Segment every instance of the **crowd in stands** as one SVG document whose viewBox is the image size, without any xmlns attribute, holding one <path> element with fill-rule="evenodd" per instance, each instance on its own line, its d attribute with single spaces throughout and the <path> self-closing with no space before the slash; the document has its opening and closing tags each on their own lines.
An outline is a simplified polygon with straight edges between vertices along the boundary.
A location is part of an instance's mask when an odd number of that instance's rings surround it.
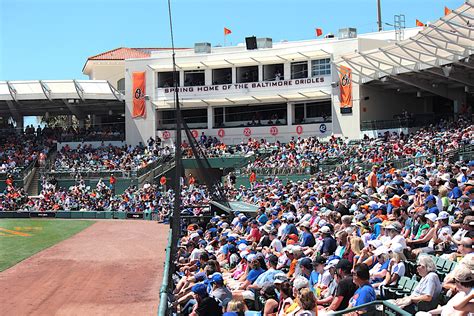
<svg viewBox="0 0 474 316">
<path fill-rule="evenodd" d="M 442 122 L 409 135 L 385 134 L 382 141 L 367 139 L 354 146 L 335 138 L 324 144 L 313 138 L 295 140 L 287 144 L 270 144 L 252 139 L 234 148 L 243 153 L 278 147 L 267 160 L 257 161 L 251 168 L 260 165 L 274 167 L 309 163 L 330 157 L 343 157 L 345 163 L 370 162 L 373 166 L 370 172 L 355 168 L 328 173 L 319 172 L 307 180 L 284 183 L 276 177 L 259 182 L 253 179 L 251 187 L 237 186 L 230 180 L 225 188 L 228 199 L 250 203 L 258 207 L 258 214 L 236 212 L 227 216 L 215 216 L 208 222 L 199 219 L 209 199 L 208 191 L 188 177 L 181 192 L 185 214 L 199 220 L 186 226 L 179 244 L 174 278 L 173 307 L 179 315 L 242 315 L 247 311 L 259 311 L 263 315 L 322 315 L 371 302 L 378 298 L 387 299 L 410 313 L 451 315 L 463 311 L 472 312 L 474 279 L 474 161 L 454 161 L 446 155 L 450 150 L 473 142 L 474 130 L 466 121 L 460 120 L 452 123 Z M 0 194 L 0 210 L 34 209 L 39 210 L 107 210 L 155 212 L 161 220 L 168 220 L 174 200 L 173 192 L 148 183 L 142 188 L 131 187 L 120 195 L 115 195 L 113 179 L 99 181 L 95 188 L 89 188 L 81 178 L 69 189 L 59 188 L 53 179 L 45 179 L 39 198 L 28 198 L 23 190 L 9 184 L 4 194 Z M 84 165 L 110 166 L 104 161 L 112 161 L 113 168 L 138 168 L 144 160 L 149 163 L 147 154 L 160 155 L 158 141 L 150 140 L 147 146 L 129 147 L 106 146 L 96 149 L 80 146 L 77 151 L 67 147 L 57 157 L 72 169 Z M 396 170 L 390 160 L 407 157 L 424 157 L 420 163 Z M 200 138 L 201 145 L 209 150 L 229 150 L 214 139 Z"/>
<path fill-rule="evenodd" d="M 38 126 L 36 129 L 31 125 L 26 126 L 24 133 L 26 135 L 32 135 L 40 138 L 54 140 L 60 142 L 81 141 L 119 141 L 125 139 L 125 124 L 107 124 L 85 127 L 59 127 L 61 126 L 52 127 L 46 126 L 42 127 Z"/>
<path fill-rule="evenodd" d="M 46 156 L 51 147 L 52 143 L 50 139 L 39 139 L 34 135 L 28 133 L 22 134 L 18 134 L 12 129 L 3 129 L 0 134 L 0 174 L 6 174 L 17 175 L 25 168 L 38 159 L 45 159 Z"/>
<path fill-rule="evenodd" d="M 438 124 L 427 127 L 409 135 L 393 133 L 386 133 L 377 139 L 372 139 L 366 136 L 363 140 L 355 144 L 333 136 L 326 142 L 322 142 L 315 137 L 293 139 L 285 145 L 278 142 L 273 146 L 266 144 L 267 148 L 271 148 L 271 155 L 267 158 L 259 159 L 246 166 L 246 170 L 269 168 L 274 170 L 288 168 L 304 168 L 322 163 L 330 159 L 337 159 L 341 165 L 350 165 L 360 163 L 380 163 L 405 158 L 425 156 L 434 157 L 459 148 L 464 144 L 468 144 L 472 139 L 470 122 L 461 119 L 453 122 L 442 121 Z"/>
<path fill-rule="evenodd" d="M 370 173 L 357 168 L 327 174 L 319 173 L 308 180 L 284 183 L 277 178 L 269 178 L 262 182 L 255 181 L 251 187 L 237 187 L 230 180 L 226 188 L 230 199 L 255 204 L 258 208 L 257 215 L 239 212 L 227 216 L 215 216 L 209 222 L 199 221 L 188 225 L 180 241 L 174 278 L 173 308 L 180 315 L 203 315 L 211 311 L 217 315 L 243 315 L 247 311 L 257 311 L 264 315 L 322 315 L 371 302 L 379 298 L 386 300 L 412 314 L 468 315 L 474 303 L 474 161 L 453 161 L 441 154 L 465 144 L 471 143 L 474 138 L 472 127 L 459 122 L 454 124 L 425 129 L 412 137 L 387 135 L 395 140 L 402 155 L 391 153 L 379 161 L 375 160 Z M 392 158 L 406 155 L 408 146 L 414 146 L 409 155 L 428 156 L 419 163 L 400 170 L 385 162 Z M 394 143 L 386 150 L 394 151 Z"/>
<path fill-rule="evenodd" d="M 91 144 L 79 144 L 75 149 L 66 144 L 58 153 L 54 165 L 53 171 L 81 172 L 108 171 L 136 171 L 149 165 L 150 164 L 171 154 L 170 148 L 166 147 L 162 148 L 155 145 L 147 146 L 140 145 L 133 147 L 129 145 L 118 146 L 110 145 L 103 144 L 95 149 Z"/>
</svg>

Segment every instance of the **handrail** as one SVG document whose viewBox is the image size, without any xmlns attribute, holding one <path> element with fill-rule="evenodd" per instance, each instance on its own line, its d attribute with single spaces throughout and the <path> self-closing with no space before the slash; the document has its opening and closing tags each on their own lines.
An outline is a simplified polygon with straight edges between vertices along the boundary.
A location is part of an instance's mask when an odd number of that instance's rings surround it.
<svg viewBox="0 0 474 316">
<path fill-rule="evenodd" d="M 168 288 L 169 276 L 171 260 L 171 247 L 172 235 L 172 231 L 170 228 L 168 236 L 168 244 L 166 250 L 166 259 L 163 274 L 163 280 L 162 285 L 160 289 L 160 301 L 158 309 L 158 316 L 166 316 L 168 308 Z"/>
<path fill-rule="evenodd" d="M 405 311 L 399 307 L 386 301 L 378 300 L 376 301 L 375 301 L 354 307 L 339 311 L 331 312 L 330 316 L 331 315 L 335 316 L 340 315 L 344 315 L 351 312 L 365 310 L 369 307 L 373 307 L 375 310 L 375 306 L 380 305 L 382 305 L 382 312 L 381 310 L 382 315 L 386 315 L 385 310 L 387 308 L 394 311 L 396 315 L 405 316 L 411 316 L 411 314 Z"/>
</svg>

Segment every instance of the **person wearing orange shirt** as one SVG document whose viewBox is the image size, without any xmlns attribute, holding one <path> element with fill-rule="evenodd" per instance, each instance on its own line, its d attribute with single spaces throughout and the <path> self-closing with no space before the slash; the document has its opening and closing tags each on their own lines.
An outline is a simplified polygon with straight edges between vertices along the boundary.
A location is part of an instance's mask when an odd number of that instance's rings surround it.
<svg viewBox="0 0 474 316">
<path fill-rule="evenodd" d="M 375 194 L 376 190 L 376 189 L 378 185 L 377 182 L 377 176 L 378 166 L 376 165 L 375 164 L 372 168 L 372 170 L 368 177 L 368 181 L 367 186 L 372 189 Z"/>
<path fill-rule="evenodd" d="M 252 170 L 252 171 L 249 178 L 251 188 L 252 190 L 256 181 L 256 175 L 255 170 Z"/>
<path fill-rule="evenodd" d="M 194 189 L 195 179 L 192 174 L 189 174 L 188 182 L 189 186 L 189 187 L 192 191 L 193 187 Z"/>
</svg>

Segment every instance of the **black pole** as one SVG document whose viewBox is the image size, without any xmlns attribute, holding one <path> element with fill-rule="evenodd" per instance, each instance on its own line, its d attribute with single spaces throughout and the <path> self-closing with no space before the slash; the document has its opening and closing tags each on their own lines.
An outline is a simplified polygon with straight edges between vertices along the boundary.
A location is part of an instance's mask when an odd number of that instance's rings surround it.
<svg viewBox="0 0 474 316">
<path fill-rule="evenodd" d="M 176 261 L 177 246 L 181 228 L 180 226 L 181 218 L 181 183 L 180 179 L 182 174 L 181 140 L 181 115 L 178 91 L 178 79 L 176 73 L 175 51 L 174 44 L 173 28 L 172 24 L 171 5 L 170 0 L 168 0 L 169 19 L 172 48 L 173 73 L 174 99 L 176 118 L 176 128 L 175 151 L 175 181 L 174 192 L 175 196 L 173 214 L 171 221 L 172 236 L 171 249 L 172 262 Z M 175 265 L 171 264 L 172 270 L 174 270 Z"/>
<path fill-rule="evenodd" d="M 377 16 L 378 30 L 379 32 L 383 30 L 382 28 L 382 24 L 381 7 L 381 0 L 377 0 Z"/>
</svg>

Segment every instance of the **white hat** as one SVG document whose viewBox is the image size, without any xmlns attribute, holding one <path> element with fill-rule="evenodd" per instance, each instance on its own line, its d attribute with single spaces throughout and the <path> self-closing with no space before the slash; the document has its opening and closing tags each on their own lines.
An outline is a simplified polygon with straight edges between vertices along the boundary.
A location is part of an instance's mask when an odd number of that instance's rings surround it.
<svg viewBox="0 0 474 316">
<path fill-rule="evenodd" d="M 298 276 L 294 279 L 293 283 L 293 287 L 299 290 L 303 288 L 308 288 L 309 286 L 309 280 L 302 276 Z"/>
<path fill-rule="evenodd" d="M 402 228 L 401 224 L 398 222 L 393 222 L 391 223 L 384 228 L 387 229 L 392 229 L 398 231 L 396 232 L 401 232 Z"/>
<path fill-rule="evenodd" d="M 435 222 L 437 218 L 436 214 L 432 213 L 428 213 L 430 214 L 426 214 L 425 217 L 426 218 L 433 222 Z"/>
<path fill-rule="evenodd" d="M 197 233 L 193 233 L 190 235 L 190 239 L 193 239 L 199 237 L 201 236 Z"/>
<path fill-rule="evenodd" d="M 288 278 L 286 274 L 284 273 L 278 273 L 274 275 L 274 284 L 280 284 L 288 280 Z"/>
<path fill-rule="evenodd" d="M 307 228 L 310 228 L 311 226 L 309 221 L 305 221 L 301 223 L 300 226 Z"/>
<path fill-rule="evenodd" d="M 319 231 L 321 233 L 330 233 L 330 228 L 328 226 L 324 226 L 320 228 Z"/>
<path fill-rule="evenodd" d="M 246 257 L 247 261 L 250 262 L 254 260 L 254 259 L 258 257 L 254 254 L 248 254 Z"/>
<path fill-rule="evenodd" d="M 250 252 L 249 250 L 245 250 L 241 251 L 241 254 L 240 254 L 242 258 L 246 257 Z"/>
<path fill-rule="evenodd" d="M 288 251 L 293 254 L 294 253 L 299 251 L 303 251 L 302 250 L 301 246 L 295 245 L 293 245 Z"/>
<path fill-rule="evenodd" d="M 382 246 L 382 242 L 381 241 L 376 239 L 377 240 L 372 240 L 368 241 L 368 244 L 373 246 L 374 248 L 378 248 Z"/>
<path fill-rule="evenodd" d="M 449 213 L 445 212 L 447 211 L 442 211 L 442 213 L 441 211 L 436 219 L 437 220 L 441 220 L 448 219 L 449 217 Z"/>
<path fill-rule="evenodd" d="M 389 249 L 387 247 L 383 246 L 382 246 L 380 247 L 379 247 L 373 251 L 373 253 L 375 256 L 379 256 L 379 255 L 388 253 Z"/>
<path fill-rule="evenodd" d="M 333 267 L 334 267 L 338 264 L 339 260 L 340 259 L 333 259 L 329 261 L 324 268 L 324 270 L 328 270 Z"/>
<path fill-rule="evenodd" d="M 247 245 L 244 243 L 242 243 L 238 245 L 238 250 L 241 251 L 245 251 L 243 250 L 247 249 Z"/>
<path fill-rule="evenodd" d="M 404 248 L 403 247 L 400 243 L 393 243 L 390 248 L 391 251 L 395 253 L 399 253 L 397 254 L 403 253 Z"/>
</svg>

